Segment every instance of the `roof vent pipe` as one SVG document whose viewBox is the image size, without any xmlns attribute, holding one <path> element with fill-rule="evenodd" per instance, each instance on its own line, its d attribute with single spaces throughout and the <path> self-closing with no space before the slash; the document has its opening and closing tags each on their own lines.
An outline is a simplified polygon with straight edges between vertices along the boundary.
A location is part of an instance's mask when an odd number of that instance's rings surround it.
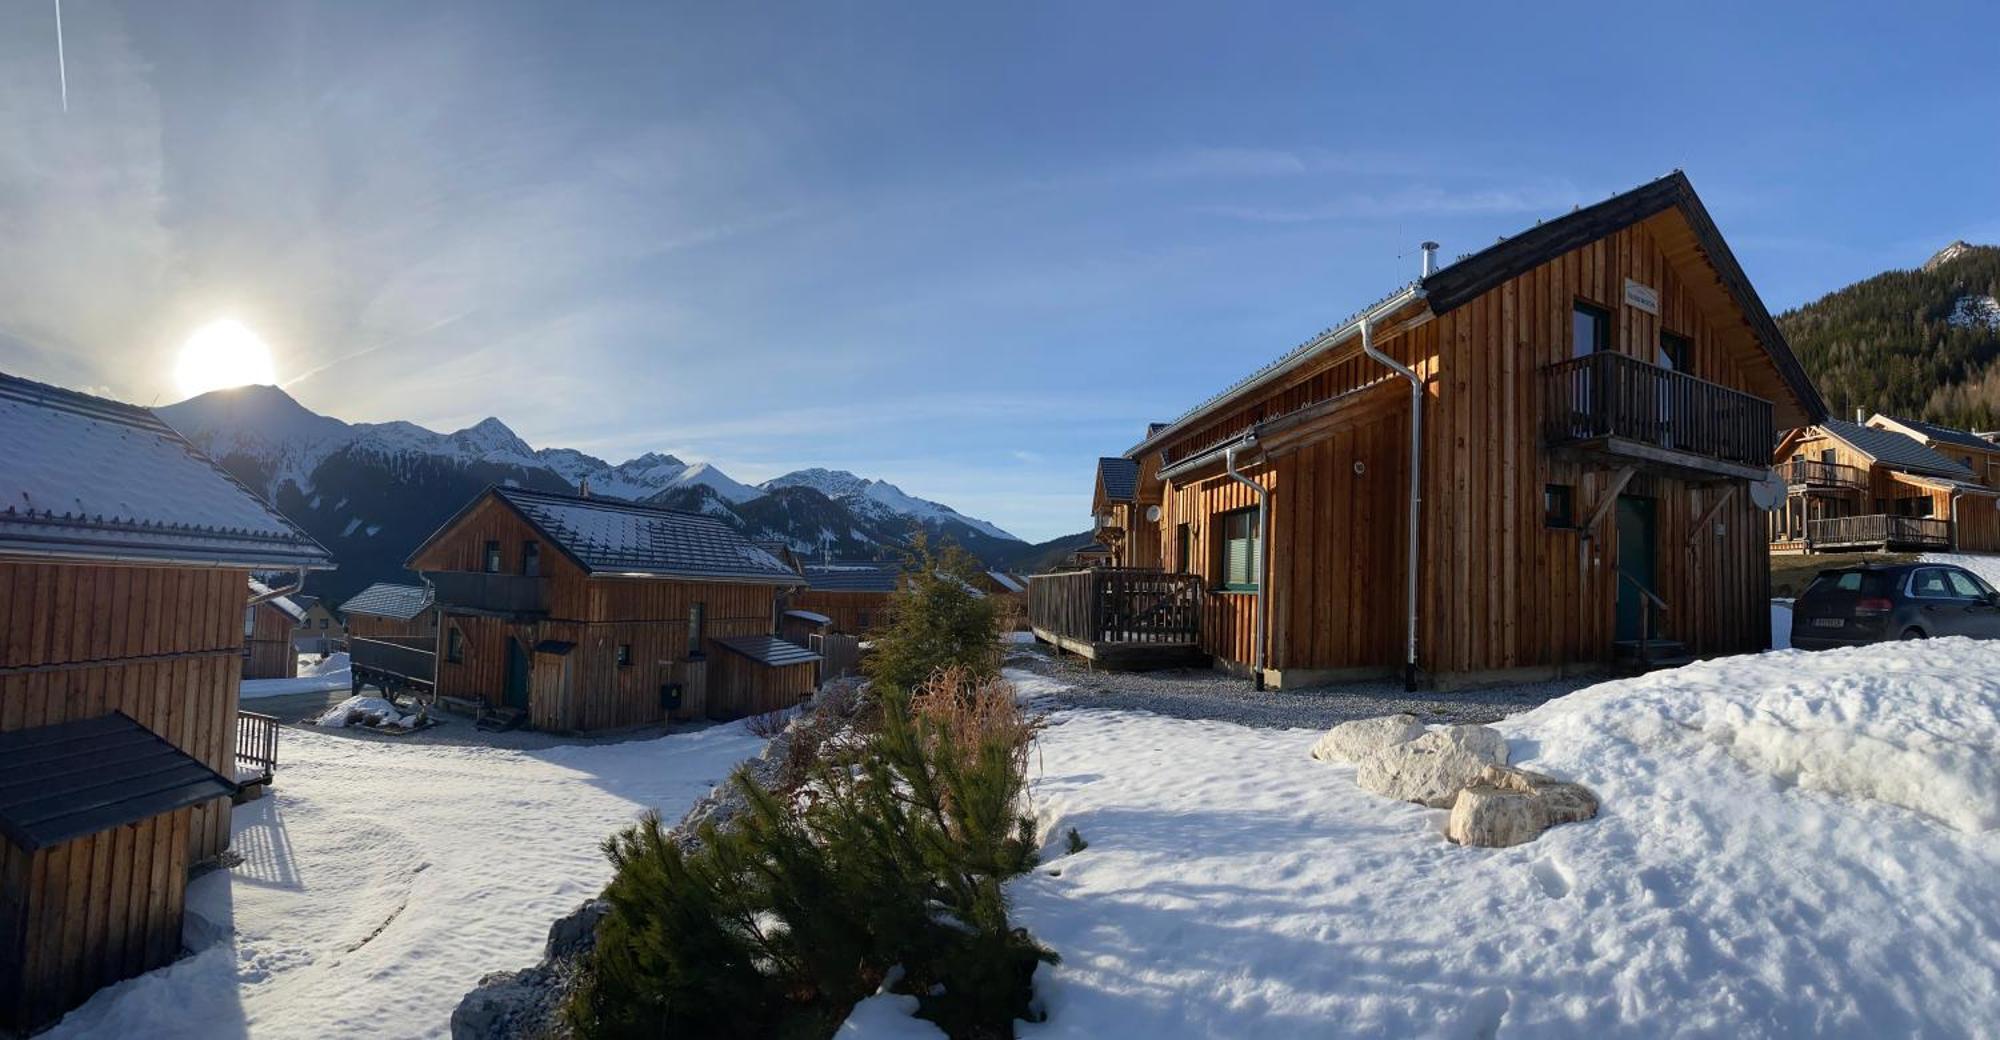
<svg viewBox="0 0 2000 1040">
<path fill-rule="evenodd" d="M 1427 278 L 1436 271 L 1436 251 L 1440 248 L 1439 243 L 1432 241 L 1424 241 L 1420 246 L 1422 253 L 1422 277 Z"/>
<path fill-rule="evenodd" d="M 1865 407 L 1857 406 L 1855 410 L 1855 421 L 1857 425 L 1865 425 L 1867 421 L 1867 413 Z"/>
</svg>

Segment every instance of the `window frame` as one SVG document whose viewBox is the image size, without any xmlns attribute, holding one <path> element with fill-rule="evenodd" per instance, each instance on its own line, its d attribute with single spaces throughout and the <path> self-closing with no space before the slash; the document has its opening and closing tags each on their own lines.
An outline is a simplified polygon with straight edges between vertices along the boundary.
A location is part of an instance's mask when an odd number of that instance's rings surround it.
<svg viewBox="0 0 2000 1040">
<path fill-rule="evenodd" d="M 465 643 L 462 631 L 455 625 L 447 626 L 446 645 L 446 661 L 450 663 L 463 663 L 465 659 Z"/>
<path fill-rule="evenodd" d="M 1613 350 L 1612 335 L 1612 310 L 1580 296 L 1573 299 L 1571 340 L 1572 358 L 1580 358 Z M 1597 319 L 1593 348 L 1587 352 L 1577 351 L 1578 330 L 1577 319 L 1585 313 Z"/>
<path fill-rule="evenodd" d="M 1671 371 L 1692 375 L 1690 361 L 1694 346 L 1692 337 L 1663 328 L 1659 330 L 1656 363 Z M 1669 363 L 1659 363 L 1659 358 L 1664 358 Z"/>
<path fill-rule="evenodd" d="M 688 641 L 687 656 L 691 660 L 704 658 L 703 643 L 705 636 L 706 608 L 705 601 L 690 601 L 687 619 L 688 628 L 687 633 Z"/>
<path fill-rule="evenodd" d="M 1259 590 L 1261 579 L 1261 544 L 1262 532 L 1257 529 L 1257 508 L 1253 506 L 1216 514 L 1212 523 L 1220 525 L 1221 537 L 1214 539 L 1218 556 L 1214 570 L 1219 591 L 1235 593 L 1253 593 Z M 1248 581 L 1233 581 L 1230 568 L 1231 548 L 1234 543 L 1248 541 Z M 1231 526 L 1238 522 L 1243 522 L 1248 532 L 1247 537 L 1236 534 Z"/>
<path fill-rule="evenodd" d="M 1544 486 L 1544 525 L 1551 530 L 1574 530 L 1576 526 L 1574 485 L 1551 482 Z M 1555 522 L 1556 515 L 1551 502 L 1552 495 L 1560 491 L 1562 510 L 1562 523 Z"/>
<path fill-rule="evenodd" d="M 621 668 L 631 667 L 632 663 L 632 647 L 630 643 L 619 643 L 615 645 L 614 658 L 616 665 Z"/>
<path fill-rule="evenodd" d="M 540 546 L 538 540 L 528 539 L 522 541 L 519 571 L 522 576 L 535 577 L 540 577 Z"/>
<path fill-rule="evenodd" d="M 499 540 L 490 539 L 484 541 L 482 560 L 482 572 L 490 574 L 501 573 L 504 569 L 503 551 Z"/>
</svg>

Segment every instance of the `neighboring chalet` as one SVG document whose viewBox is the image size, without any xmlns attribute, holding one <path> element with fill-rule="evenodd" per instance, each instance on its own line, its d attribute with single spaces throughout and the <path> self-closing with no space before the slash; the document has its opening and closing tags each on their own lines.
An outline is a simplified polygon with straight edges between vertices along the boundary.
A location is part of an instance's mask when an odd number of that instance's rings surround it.
<svg viewBox="0 0 2000 1040">
<path fill-rule="evenodd" d="M 516 712 L 541 730 L 594 731 L 705 717 L 728 718 L 790 706 L 811 695 L 817 656 L 793 646 L 775 646 L 782 591 L 802 584 L 796 571 L 712 517 L 613 500 L 495 487 L 477 497 L 414 551 L 406 565 L 430 582 L 441 617 L 436 669 L 437 694 L 481 701 L 493 711 Z"/>
<path fill-rule="evenodd" d="M 287 595 L 250 578 L 243 623 L 244 637 L 242 679 L 291 678 L 297 675 L 297 652 L 294 646 L 294 635 L 306 618 L 306 611 Z"/>
<path fill-rule="evenodd" d="M 2000 551 L 2000 447 L 1966 431 L 1877 414 L 1863 421 L 1830 420 L 1790 431 L 1778 445 L 1774 460 L 1787 485 L 1786 505 L 1770 518 L 1770 541 L 1774 552 L 1963 550 L 1985 552 Z"/>
<path fill-rule="evenodd" d="M 1157 545 L 1160 569 L 1108 568 L 1032 579 L 1030 617 L 1037 634 L 1099 659 L 1158 646 L 1169 657 L 1195 646 L 1218 664 L 1284 687 L 1402 671 L 1410 681 L 1448 685 L 1594 669 L 1618 660 L 1750 652 L 1768 646 L 1769 553 L 1765 533 L 1775 430 L 1821 422 L 1825 407 L 1685 176 L 1677 172 L 1434 269 L 1427 244 L 1421 277 L 1147 435 L 1098 476 L 1099 540 L 1129 546 L 1136 565 Z"/>
<path fill-rule="evenodd" d="M 424 586 L 412 586 L 378 582 L 370 585 L 340 606 L 351 638 L 402 638 L 435 641 L 439 624 L 431 589 Z"/>
<path fill-rule="evenodd" d="M 896 562 L 834 562 L 804 565 L 803 571 L 806 587 L 787 595 L 785 604 L 788 609 L 802 610 L 829 617 L 831 632 L 863 637 L 887 620 L 890 597 L 898 588 L 902 567 Z"/>
<path fill-rule="evenodd" d="M 301 653 L 330 653 L 346 640 L 346 629 L 344 623 L 324 601 L 317 597 L 301 594 L 288 597 L 304 611 L 304 619 L 294 633 L 294 648 Z"/>
<path fill-rule="evenodd" d="M 185 884 L 192 865 L 215 860 L 228 845 L 241 739 L 255 743 L 266 763 L 275 752 L 275 730 L 258 724 L 239 733 L 238 698 L 249 573 L 330 568 L 328 553 L 145 409 L 6 376 L 0 378 L 0 642 L 0 1033 L 43 1027 L 103 986 L 167 964 L 181 952 Z"/>
</svg>

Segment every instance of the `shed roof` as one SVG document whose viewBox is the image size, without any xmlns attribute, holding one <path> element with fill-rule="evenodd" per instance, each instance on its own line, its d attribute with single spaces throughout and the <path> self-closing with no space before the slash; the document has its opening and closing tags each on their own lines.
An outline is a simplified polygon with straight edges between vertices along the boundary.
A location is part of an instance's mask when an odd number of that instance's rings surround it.
<svg viewBox="0 0 2000 1040">
<path fill-rule="evenodd" d="M 279 596 L 264 601 L 264 605 L 269 606 L 285 614 L 296 623 L 305 621 L 306 608 L 289 596 Z M 271 591 L 270 587 L 253 578 L 248 580 L 248 594 L 253 597 L 266 595 Z"/>
<path fill-rule="evenodd" d="M 1966 480 L 1974 479 L 1974 474 L 1964 465 L 1939 454 L 1908 435 L 1897 431 L 1867 426 L 1845 420 L 1829 419 L 1820 424 L 1827 432 L 1889 468 Z"/>
<path fill-rule="evenodd" d="M 763 584 L 796 584 L 800 575 L 767 550 L 760 548 L 715 517 L 655 506 L 508 487 L 494 487 L 490 492 L 508 504 L 553 544 L 591 575 L 627 574 Z"/>
<path fill-rule="evenodd" d="M 265 570 L 333 567 L 329 552 L 146 409 L 0 374 L 0 517 L 0 552 L 67 559 L 189 563 Z"/>
<path fill-rule="evenodd" d="M 822 656 L 807 649 L 774 636 L 762 635 L 718 638 L 713 641 L 719 645 L 767 667 L 780 667 L 814 663 L 822 660 Z"/>
<path fill-rule="evenodd" d="M 415 618 L 433 605 L 431 590 L 423 586 L 412 586 L 378 582 L 367 587 L 344 603 L 340 608 L 342 615 L 359 614 L 407 621 Z"/>
<path fill-rule="evenodd" d="M 832 618 L 822 613 L 800 609 L 791 609 L 786 611 L 784 616 L 794 618 L 818 625 L 832 624 Z"/>
<path fill-rule="evenodd" d="M 1098 477 L 1108 500 L 1115 502 L 1130 502 L 1135 500 L 1139 473 L 1138 463 L 1131 458 L 1113 456 L 1098 458 Z"/>
<path fill-rule="evenodd" d="M 836 563 L 830 564 L 806 565 L 804 572 L 809 587 L 814 590 L 857 592 L 894 592 L 898 586 L 901 570 L 898 565 L 885 563 Z"/>
<path fill-rule="evenodd" d="M 235 792 L 235 784 L 120 712 L 90 719 L 0 733 L 0 835 L 23 851 L 34 851 Z"/>
<path fill-rule="evenodd" d="M 1004 571 L 996 570 L 990 570 L 986 572 L 988 578 L 1003 590 L 1009 592 L 1022 592 L 1026 590 L 1026 585 L 1016 576 Z"/>
<path fill-rule="evenodd" d="M 1932 423 L 1881 414 L 1877 414 L 1874 418 L 1892 423 L 1929 440 L 1989 452 L 2000 451 L 2000 445 L 1970 432 Z"/>
</svg>

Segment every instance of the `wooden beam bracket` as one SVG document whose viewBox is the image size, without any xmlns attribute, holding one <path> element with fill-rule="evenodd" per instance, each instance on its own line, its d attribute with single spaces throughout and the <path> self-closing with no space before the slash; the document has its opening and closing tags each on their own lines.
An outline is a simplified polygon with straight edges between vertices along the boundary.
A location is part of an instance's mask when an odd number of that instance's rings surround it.
<svg viewBox="0 0 2000 1040">
<path fill-rule="evenodd" d="M 1721 509 L 1735 494 L 1737 487 L 1732 484 L 1724 492 L 1702 515 L 1700 519 L 1690 531 L 1686 540 L 1687 548 L 1692 549 L 1702 532 L 1708 528 Z"/>
<path fill-rule="evenodd" d="M 1613 479 L 1611 484 L 1602 495 L 1590 516 L 1582 527 L 1580 536 L 1585 542 L 1597 538 L 1596 529 L 1636 472 L 1636 467 L 1629 465 L 1621 468 Z"/>
</svg>

